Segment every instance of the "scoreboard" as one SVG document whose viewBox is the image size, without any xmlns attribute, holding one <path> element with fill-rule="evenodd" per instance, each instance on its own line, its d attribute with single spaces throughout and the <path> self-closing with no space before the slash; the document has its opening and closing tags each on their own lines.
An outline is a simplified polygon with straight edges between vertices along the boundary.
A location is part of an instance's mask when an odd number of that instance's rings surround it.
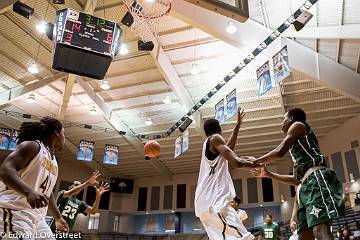
<svg viewBox="0 0 360 240">
<path fill-rule="evenodd" d="M 53 68 L 63 71 L 85 76 L 101 79 L 103 78 L 113 57 L 118 54 L 120 47 L 120 38 L 122 30 L 115 22 L 100 18 L 71 9 L 65 9 L 57 12 L 57 16 L 55 36 L 55 50 Z"/>
</svg>

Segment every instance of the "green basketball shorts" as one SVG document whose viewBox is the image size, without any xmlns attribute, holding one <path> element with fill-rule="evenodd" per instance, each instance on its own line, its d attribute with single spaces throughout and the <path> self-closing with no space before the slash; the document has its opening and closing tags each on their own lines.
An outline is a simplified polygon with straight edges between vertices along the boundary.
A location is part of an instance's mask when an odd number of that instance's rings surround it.
<svg viewBox="0 0 360 240">
<path fill-rule="evenodd" d="M 322 168 L 313 172 L 303 183 L 300 188 L 298 199 L 299 205 L 297 213 L 298 227 L 299 232 L 304 227 L 310 228 L 319 224 L 325 223 L 336 217 L 345 215 L 345 209 L 342 184 L 333 170 L 326 168 Z"/>
</svg>

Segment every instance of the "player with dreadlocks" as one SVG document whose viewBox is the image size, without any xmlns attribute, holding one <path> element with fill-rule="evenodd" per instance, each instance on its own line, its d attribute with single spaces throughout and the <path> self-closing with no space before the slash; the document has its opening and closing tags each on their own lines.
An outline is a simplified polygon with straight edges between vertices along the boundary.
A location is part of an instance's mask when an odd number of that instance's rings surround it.
<svg viewBox="0 0 360 240">
<path fill-rule="evenodd" d="M 35 238 L 54 239 L 51 231 L 45 220 L 48 209 L 55 219 L 58 232 L 68 232 L 68 226 L 62 217 L 56 205 L 54 197 L 52 193 L 58 176 L 58 167 L 54 152 L 62 149 L 65 142 L 64 130 L 60 121 L 51 117 L 46 117 L 37 122 L 25 122 L 21 125 L 19 135 L 17 139 L 17 145 L 16 150 L 9 155 L 4 161 L 0 168 L 0 232 L 2 232 L 2 239 L 31 239 Z"/>
</svg>

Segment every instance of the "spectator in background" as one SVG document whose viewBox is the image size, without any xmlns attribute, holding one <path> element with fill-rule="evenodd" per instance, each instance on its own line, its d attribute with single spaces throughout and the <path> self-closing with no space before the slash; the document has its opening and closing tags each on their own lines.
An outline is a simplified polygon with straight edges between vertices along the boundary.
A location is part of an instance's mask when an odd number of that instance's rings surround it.
<svg viewBox="0 0 360 240">
<path fill-rule="evenodd" d="M 239 197 L 235 197 L 230 203 L 230 205 L 234 208 L 238 215 L 242 223 L 243 222 L 248 218 L 246 211 L 240 209 L 239 206 L 241 202 L 240 198 Z"/>
<path fill-rule="evenodd" d="M 265 223 L 261 227 L 260 231 L 259 240 L 280 240 L 283 238 L 281 238 L 279 225 L 273 222 L 272 219 L 272 215 L 268 214 L 266 214 L 265 219 Z"/>
<path fill-rule="evenodd" d="M 343 229 L 342 227 L 342 240 L 350 240 L 350 231 L 347 225 L 345 225 Z"/>
<path fill-rule="evenodd" d="M 354 233 L 353 238 L 354 236 L 354 240 L 360 240 L 360 222 L 358 221 L 357 220 Z"/>
</svg>

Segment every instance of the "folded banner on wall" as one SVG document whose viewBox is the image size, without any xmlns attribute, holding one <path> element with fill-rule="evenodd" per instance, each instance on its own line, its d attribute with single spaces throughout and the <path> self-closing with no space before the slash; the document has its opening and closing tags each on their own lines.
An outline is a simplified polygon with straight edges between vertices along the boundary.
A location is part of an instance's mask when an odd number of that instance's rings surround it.
<svg viewBox="0 0 360 240">
<path fill-rule="evenodd" d="M 224 114 L 225 115 L 224 105 L 224 101 L 223 99 L 219 101 L 215 106 L 215 120 L 216 118 L 219 122 L 221 124 L 225 122 L 225 118 Z"/>
<path fill-rule="evenodd" d="M 236 95 L 236 89 L 234 89 L 227 95 L 226 96 L 226 118 L 227 120 L 231 118 L 237 114 L 237 110 L 238 106 Z"/>
<path fill-rule="evenodd" d="M 11 140 L 11 134 L 12 130 L 7 128 L 0 128 L 0 149 L 3 150 L 8 150 L 9 145 Z"/>
</svg>

